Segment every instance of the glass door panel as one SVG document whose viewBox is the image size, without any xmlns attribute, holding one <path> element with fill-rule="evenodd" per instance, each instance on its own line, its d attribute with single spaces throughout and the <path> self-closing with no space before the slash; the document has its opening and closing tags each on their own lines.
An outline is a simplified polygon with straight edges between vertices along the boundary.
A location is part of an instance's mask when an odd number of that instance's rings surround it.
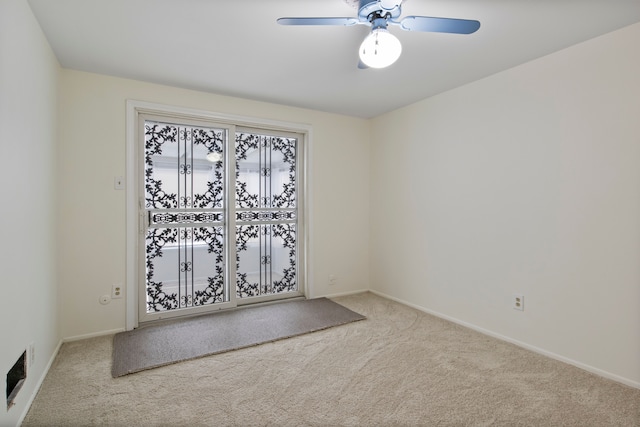
<svg viewBox="0 0 640 427">
<path fill-rule="evenodd" d="M 236 127 L 213 126 L 175 122 L 149 116 L 143 121 L 141 153 L 142 165 L 140 185 L 140 208 L 141 230 L 139 247 L 144 264 L 140 266 L 139 322 L 143 322 L 267 300 L 302 296 L 300 281 L 300 260 L 299 169 L 300 145 L 297 136 L 284 137 L 262 132 L 235 132 L 235 140 L 229 140 Z"/>
<path fill-rule="evenodd" d="M 296 183 L 297 139 L 254 133 L 240 133 L 236 134 L 235 154 L 236 158 L 236 196 L 235 200 L 236 222 L 236 265 L 237 297 L 241 299 L 250 297 L 265 296 L 298 292 L 298 286 L 296 225 L 298 216 L 297 211 L 297 188 Z"/>
<path fill-rule="evenodd" d="M 197 126 L 190 126 L 147 120 L 144 124 L 144 203 L 143 215 L 146 225 L 144 244 L 145 256 L 145 270 L 144 309 L 140 309 L 140 322 L 168 316 L 166 312 L 180 311 L 179 316 L 186 310 L 230 301 L 229 287 L 225 278 L 225 218 L 224 203 L 225 167 L 224 156 L 228 130 Z"/>
</svg>

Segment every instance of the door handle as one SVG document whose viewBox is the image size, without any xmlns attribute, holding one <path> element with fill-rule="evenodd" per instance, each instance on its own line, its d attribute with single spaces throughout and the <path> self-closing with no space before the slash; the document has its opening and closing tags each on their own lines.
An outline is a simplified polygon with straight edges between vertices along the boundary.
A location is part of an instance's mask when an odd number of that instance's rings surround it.
<svg viewBox="0 0 640 427">
<path fill-rule="evenodd" d="M 140 212 L 139 215 L 139 233 L 143 235 L 146 231 L 149 225 L 150 215 L 150 211 L 146 211 L 147 215 L 145 215 L 145 212 Z"/>
</svg>

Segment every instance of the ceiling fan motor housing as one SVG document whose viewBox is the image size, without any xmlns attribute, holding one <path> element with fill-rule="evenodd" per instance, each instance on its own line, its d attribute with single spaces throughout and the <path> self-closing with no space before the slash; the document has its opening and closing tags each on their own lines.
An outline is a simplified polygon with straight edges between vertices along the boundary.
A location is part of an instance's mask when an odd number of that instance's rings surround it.
<svg viewBox="0 0 640 427">
<path fill-rule="evenodd" d="M 390 2 L 388 1 L 384 2 L 380 0 L 360 0 L 358 16 L 361 21 L 370 21 L 370 16 L 375 16 L 377 12 L 380 15 L 395 19 L 399 17 L 401 13 L 401 6 L 400 8 L 401 1 Z M 389 10 L 384 7 L 388 7 L 392 4 L 384 6 L 383 3 L 391 3 L 394 5 Z"/>
</svg>

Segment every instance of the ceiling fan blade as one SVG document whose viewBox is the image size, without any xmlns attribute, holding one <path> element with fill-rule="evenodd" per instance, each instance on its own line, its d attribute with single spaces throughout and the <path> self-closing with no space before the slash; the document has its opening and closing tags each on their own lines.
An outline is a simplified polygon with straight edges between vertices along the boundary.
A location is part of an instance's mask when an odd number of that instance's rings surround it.
<svg viewBox="0 0 640 427">
<path fill-rule="evenodd" d="M 410 31 L 434 32 L 464 34 L 471 34 L 478 30 L 480 26 L 480 22 L 475 20 L 471 20 L 447 18 L 430 17 L 422 16 L 407 16 L 399 22 L 402 29 Z"/>
<path fill-rule="evenodd" d="M 359 22 L 358 18 L 348 17 L 338 17 L 334 18 L 330 17 L 286 17 L 277 19 L 277 22 L 282 25 L 337 25 L 348 26 L 355 25 Z"/>
</svg>

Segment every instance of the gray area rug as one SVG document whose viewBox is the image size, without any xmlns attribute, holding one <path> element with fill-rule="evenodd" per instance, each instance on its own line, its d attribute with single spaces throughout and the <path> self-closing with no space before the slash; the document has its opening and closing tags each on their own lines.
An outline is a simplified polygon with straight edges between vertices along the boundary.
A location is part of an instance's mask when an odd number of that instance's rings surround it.
<svg viewBox="0 0 640 427">
<path fill-rule="evenodd" d="M 117 377 L 182 361 L 274 341 L 365 319 L 365 317 L 326 298 L 291 301 L 215 313 L 154 326 L 150 326 L 116 334 L 113 340 L 112 377 Z"/>
</svg>

